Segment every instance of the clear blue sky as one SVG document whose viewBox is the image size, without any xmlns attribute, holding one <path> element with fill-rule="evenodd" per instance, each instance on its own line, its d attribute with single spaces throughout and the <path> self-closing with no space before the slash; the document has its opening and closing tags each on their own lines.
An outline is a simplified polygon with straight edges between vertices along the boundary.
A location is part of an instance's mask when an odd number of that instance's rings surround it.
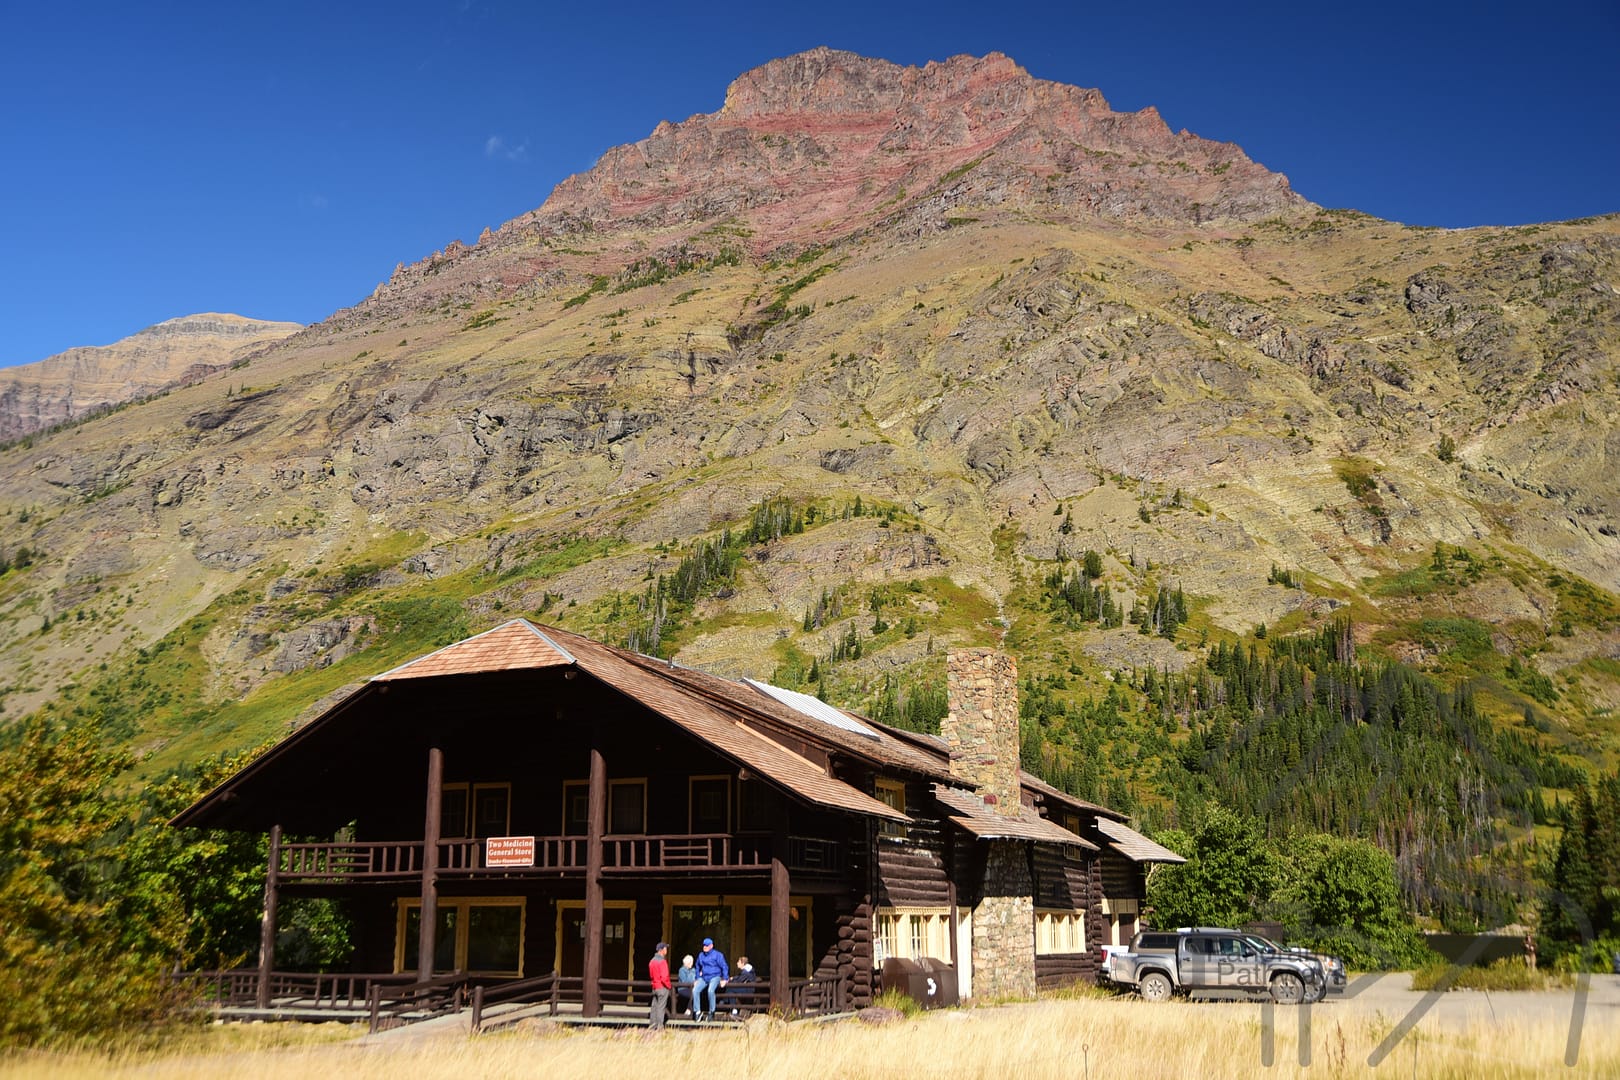
<svg viewBox="0 0 1620 1080">
<path fill-rule="evenodd" d="M 1117 110 L 1156 105 L 1171 127 L 1237 143 L 1312 200 L 1420 225 L 1517 224 L 1620 211 L 1620 1 L 1548 0 L 1538 3 L 1193 4 L 1178 0 L 1107 7 L 1060 0 L 910 3 L 529 3 L 507 0 L 162 3 L 0 2 L 0 228 L 0 365 L 34 361 L 73 345 L 108 343 L 162 319 L 211 309 L 309 323 L 360 300 L 395 267 L 538 206 L 561 178 L 587 168 L 606 147 L 645 137 L 658 122 L 716 110 L 734 76 L 774 57 L 825 44 L 912 65 L 961 53 L 1005 52 L 1039 77 L 1099 88 Z"/>
</svg>

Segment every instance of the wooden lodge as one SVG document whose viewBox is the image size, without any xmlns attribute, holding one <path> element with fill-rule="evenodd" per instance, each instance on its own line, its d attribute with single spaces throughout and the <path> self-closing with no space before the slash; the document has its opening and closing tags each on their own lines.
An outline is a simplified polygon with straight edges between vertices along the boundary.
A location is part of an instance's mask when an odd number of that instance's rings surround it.
<svg viewBox="0 0 1620 1080">
<path fill-rule="evenodd" d="M 1018 995 L 1095 975 L 1098 945 L 1130 940 L 1150 863 L 1182 860 L 1129 828 L 1119 813 L 1065 794 L 1018 770 L 1016 671 L 1011 658 L 982 649 L 950 653 L 950 714 L 939 737 L 892 729 L 767 683 L 728 680 L 518 619 L 385 672 L 292 734 L 174 819 L 175 826 L 267 832 L 270 838 L 263 932 L 258 967 L 231 974 L 265 1007 L 288 976 L 275 968 L 277 903 L 292 895 L 343 898 L 354 922 L 354 972 L 374 972 L 373 1003 L 389 981 L 441 986 L 569 988 L 585 1018 L 632 993 L 658 940 L 671 942 L 672 969 L 707 936 L 732 960 L 749 955 L 773 1006 L 800 1013 L 868 1005 L 887 959 L 930 959 L 950 966 L 961 997 Z"/>
</svg>

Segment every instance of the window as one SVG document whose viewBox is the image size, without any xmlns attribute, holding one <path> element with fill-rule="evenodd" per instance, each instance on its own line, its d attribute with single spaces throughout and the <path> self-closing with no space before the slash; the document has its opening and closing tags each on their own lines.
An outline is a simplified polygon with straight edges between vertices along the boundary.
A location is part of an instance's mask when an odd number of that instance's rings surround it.
<svg viewBox="0 0 1620 1080">
<path fill-rule="evenodd" d="M 521 897 L 440 898 L 438 899 L 434 968 L 440 973 L 458 970 L 479 974 L 514 976 L 522 975 L 525 902 Z M 418 970 L 421 900 L 403 899 L 399 902 L 395 956 L 395 972 Z"/>
<path fill-rule="evenodd" d="M 912 959 L 925 958 L 948 959 L 950 955 L 950 922 L 948 909 L 881 909 L 877 914 L 875 942 L 877 953 L 873 960 L 879 965 L 887 958 Z"/>
<path fill-rule="evenodd" d="M 1080 911 L 1063 911 L 1038 909 L 1036 915 L 1036 955 L 1076 954 L 1085 952 L 1084 913 Z"/>
<path fill-rule="evenodd" d="M 510 835 L 510 783 L 453 783 L 444 785 L 441 798 L 440 837 L 446 839 L 463 839 Z"/>
<path fill-rule="evenodd" d="M 740 956 L 747 955 L 762 980 L 769 978 L 771 909 L 769 896 L 723 895 L 694 896 L 664 895 L 665 940 L 671 942 L 672 961 L 677 967 L 682 953 L 696 953 L 703 937 L 712 937 L 735 971 Z M 788 937 L 789 976 L 800 979 L 812 971 L 811 901 L 808 896 L 791 896 L 789 900 Z"/>
<path fill-rule="evenodd" d="M 878 801 L 902 813 L 906 813 L 906 790 L 903 781 L 879 777 L 874 782 L 874 795 Z M 906 823 L 884 819 L 879 826 L 879 836 L 902 839 L 908 835 Z"/>
<path fill-rule="evenodd" d="M 727 776 L 712 776 L 708 777 L 692 777 L 689 782 L 689 814 L 688 831 L 694 834 L 721 834 L 730 832 L 730 782 Z"/>
<path fill-rule="evenodd" d="M 467 838 L 469 788 L 466 783 L 445 784 L 442 791 L 440 822 L 440 837 L 448 839 L 462 839 Z"/>
<path fill-rule="evenodd" d="M 612 835 L 641 834 L 647 831 L 646 816 L 647 802 L 646 791 L 647 781 L 643 778 L 609 780 L 606 833 Z M 587 835 L 589 826 L 589 781 L 566 781 L 563 786 L 564 794 L 564 835 Z"/>
<path fill-rule="evenodd" d="M 609 818 L 607 832 L 614 835 L 646 833 L 646 780 L 615 780 L 610 782 L 609 793 Z"/>
<path fill-rule="evenodd" d="M 475 784 L 473 788 L 474 830 L 473 836 L 479 838 L 510 835 L 510 784 Z"/>
<path fill-rule="evenodd" d="M 739 779 L 738 790 L 738 831 L 766 831 L 772 828 L 776 801 L 768 785 L 756 779 Z"/>
</svg>

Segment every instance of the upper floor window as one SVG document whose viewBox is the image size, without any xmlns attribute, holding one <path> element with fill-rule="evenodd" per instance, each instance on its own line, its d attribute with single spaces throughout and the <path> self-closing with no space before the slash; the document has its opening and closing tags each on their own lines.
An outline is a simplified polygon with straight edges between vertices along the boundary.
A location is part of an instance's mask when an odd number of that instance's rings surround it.
<svg viewBox="0 0 1620 1080">
<path fill-rule="evenodd" d="M 610 780 L 608 784 L 607 815 L 604 832 L 611 835 L 641 834 L 647 831 L 647 782 L 645 778 Z M 589 785 L 587 781 L 566 781 L 564 785 L 564 835 L 586 835 L 589 829 Z"/>
<path fill-rule="evenodd" d="M 874 796 L 880 802 L 903 814 L 906 812 L 906 789 L 903 781 L 880 777 L 874 780 Z M 879 826 L 879 836 L 903 838 L 907 836 L 907 827 L 905 822 L 884 819 Z"/>
<path fill-rule="evenodd" d="M 511 784 L 504 783 L 452 783 L 444 785 L 441 799 L 440 836 L 446 840 L 510 835 Z"/>
<path fill-rule="evenodd" d="M 694 834 L 709 834 L 726 833 L 730 831 L 730 779 L 726 776 L 693 776 L 689 782 L 689 815 L 688 830 Z"/>
</svg>

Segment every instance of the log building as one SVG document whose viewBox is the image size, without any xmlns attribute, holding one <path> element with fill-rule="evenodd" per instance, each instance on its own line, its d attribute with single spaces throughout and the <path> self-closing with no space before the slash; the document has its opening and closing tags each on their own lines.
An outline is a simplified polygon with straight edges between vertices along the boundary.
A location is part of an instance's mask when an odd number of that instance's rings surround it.
<svg viewBox="0 0 1620 1080">
<path fill-rule="evenodd" d="M 949 715 L 937 737 L 881 726 L 803 694 L 751 680 L 732 681 L 518 619 L 381 673 L 175 817 L 174 826 L 260 831 L 270 836 L 258 987 L 264 1000 L 274 971 L 277 903 L 294 895 L 344 898 L 355 926 L 354 970 L 511 981 L 553 972 L 578 980 L 584 1015 L 598 1015 L 605 995 L 640 977 L 657 941 L 670 941 L 676 958 L 710 936 L 728 956 L 750 955 L 773 1002 L 786 1006 L 808 985 L 848 1009 L 869 1004 L 885 958 L 932 958 L 952 965 L 961 996 L 1016 996 L 1095 975 L 1098 945 L 1130 940 L 1150 863 L 1182 860 L 1129 828 L 1121 814 L 1063 793 L 1018 769 L 1017 674 L 1012 658 L 983 649 L 949 654 Z"/>
</svg>

